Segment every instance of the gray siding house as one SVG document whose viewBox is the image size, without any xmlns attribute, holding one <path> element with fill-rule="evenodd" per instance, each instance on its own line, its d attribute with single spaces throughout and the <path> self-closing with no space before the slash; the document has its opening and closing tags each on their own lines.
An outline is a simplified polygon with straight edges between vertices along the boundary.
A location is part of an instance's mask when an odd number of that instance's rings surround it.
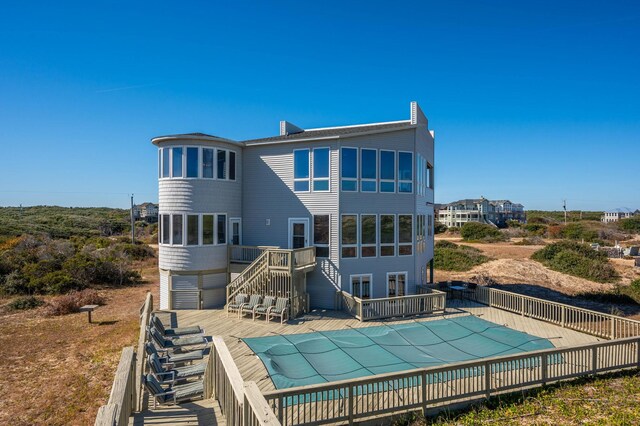
<svg viewBox="0 0 640 426">
<path fill-rule="evenodd" d="M 415 294 L 417 285 L 433 282 L 434 166 L 434 133 L 428 129 L 428 120 L 416 102 L 412 102 L 408 120 L 305 130 L 287 122 L 280 122 L 280 135 L 252 140 L 236 141 L 203 134 L 186 134 L 156 137 L 151 141 L 159 148 L 159 232 L 160 306 L 164 309 L 192 309 L 221 307 L 228 301 L 230 283 L 242 270 L 233 270 L 231 264 L 232 248 L 237 246 L 276 247 L 293 250 L 315 246 L 315 262 L 305 273 L 301 283 L 308 308 L 336 309 L 338 291 L 345 291 L 360 298 L 379 298 Z"/>
</svg>

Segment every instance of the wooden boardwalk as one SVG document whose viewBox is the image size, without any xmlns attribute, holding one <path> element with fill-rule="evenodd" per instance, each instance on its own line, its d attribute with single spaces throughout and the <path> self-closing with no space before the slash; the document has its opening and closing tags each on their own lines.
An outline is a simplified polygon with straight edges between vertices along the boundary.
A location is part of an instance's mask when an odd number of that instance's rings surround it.
<svg viewBox="0 0 640 426">
<path fill-rule="evenodd" d="M 449 317 L 473 314 L 485 320 L 540 337 L 547 338 L 556 347 L 565 347 L 605 340 L 599 338 L 522 316 L 464 300 L 447 300 L 448 307 L 444 313 L 406 319 L 397 319 L 361 322 L 342 312 L 325 310 L 317 310 L 290 321 L 282 326 L 279 322 L 266 323 L 264 319 L 253 321 L 249 318 L 238 319 L 235 315 L 227 316 L 224 310 L 199 310 L 163 312 L 160 316 L 166 324 L 184 326 L 199 325 L 204 328 L 206 336 L 221 336 L 225 341 L 244 380 L 256 382 L 261 391 L 265 392 L 275 389 L 263 364 L 244 343 L 240 338 L 266 336 L 276 334 L 290 334 L 343 329 L 349 327 L 357 328 L 411 321 L 431 321 Z M 147 410 L 132 417 L 131 425 L 161 424 L 225 424 L 216 401 L 207 400 L 187 404 L 182 404 L 178 407 L 159 408 L 155 410 Z"/>
</svg>

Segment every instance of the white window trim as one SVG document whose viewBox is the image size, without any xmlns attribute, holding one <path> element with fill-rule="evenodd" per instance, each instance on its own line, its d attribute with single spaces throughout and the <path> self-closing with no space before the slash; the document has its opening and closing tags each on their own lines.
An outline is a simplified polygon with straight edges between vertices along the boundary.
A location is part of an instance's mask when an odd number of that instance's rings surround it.
<svg viewBox="0 0 640 426">
<path fill-rule="evenodd" d="M 382 226 L 381 221 L 382 216 L 392 216 L 394 221 L 394 239 L 393 243 L 382 243 L 381 234 L 378 238 L 379 244 L 379 257 L 394 257 L 398 255 L 396 244 L 398 240 L 398 222 L 397 215 L 393 214 L 381 213 L 379 216 L 379 234 L 381 231 Z M 393 256 L 382 255 L 382 247 L 394 247 L 394 252 Z"/>
<path fill-rule="evenodd" d="M 302 149 L 294 149 L 292 152 L 292 160 L 293 165 L 292 170 L 293 184 L 292 191 L 299 193 L 307 193 L 311 192 L 312 186 L 311 176 L 312 176 L 311 151 L 313 151 L 309 148 L 304 148 Z M 308 157 L 308 178 L 295 178 L 295 156 L 297 151 L 307 151 Z M 304 191 L 305 190 L 295 190 L 295 182 L 303 182 L 308 181 L 308 190 Z"/>
<path fill-rule="evenodd" d="M 217 228 L 216 213 L 200 213 L 200 236 L 199 238 L 200 246 L 211 247 L 217 245 L 217 241 L 216 236 Z M 213 216 L 213 244 L 204 244 L 204 226 L 203 219 L 205 215 L 209 216 Z"/>
<path fill-rule="evenodd" d="M 360 240 L 359 219 L 359 215 L 355 213 L 343 213 L 340 215 L 339 232 L 339 243 L 340 259 L 359 259 L 359 244 Z M 342 241 L 343 216 L 355 216 L 356 218 L 355 222 L 356 228 L 356 244 L 343 244 Z M 343 247 L 346 248 L 355 248 L 355 257 L 343 257 L 342 252 Z"/>
<path fill-rule="evenodd" d="M 189 247 L 194 247 L 201 246 L 202 234 L 201 224 L 202 220 L 201 217 L 202 215 L 198 213 L 185 213 L 183 218 L 185 231 L 184 236 L 184 246 Z M 198 227 L 197 238 L 198 242 L 195 244 L 188 244 L 188 220 L 189 216 L 196 216 L 197 218 Z"/>
<path fill-rule="evenodd" d="M 339 163 L 340 171 L 340 191 L 349 192 L 359 192 L 359 187 L 360 165 L 360 157 L 359 148 L 355 147 L 348 146 L 340 147 L 340 165 Z M 343 159 L 342 152 L 343 149 L 352 149 L 356 151 L 356 178 L 346 177 L 346 178 L 342 176 L 342 163 Z M 355 182 L 356 185 L 356 189 L 352 191 L 350 190 L 343 190 L 342 183 L 345 180 L 351 182 Z"/>
<path fill-rule="evenodd" d="M 373 259 L 379 257 L 378 241 L 379 225 L 379 218 L 377 214 L 373 213 L 360 213 L 358 219 L 358 228 L 359 256 L 363 259 Z M 373 216 L 375 220 L 375 233 L 374 235 L 375 239 L 375 243 L 371 244 L 364 244 L 362 236 L 362 216 Z M 362 256 L 362 247 L 374 247 L 376 250 L 376 256 Z"/>
<path fill-rule="evenodd" d="M 362 277 L 369 277 L 369 298 L 373 298 L 373 273 L 365 273 L 363 274 L 351 274 L 349 277 L 349 286 L 350 294 L 356 297 L 361 298 L 362 292 Z M 358 278 L 360 282 L 360 295 L 355 295 L 353 292 L 353 280 L 354 276 Z"/>
<path fill-rule="evenodd" d="M 312 235 L 311 236 L 311 245 L 318 247 L 326 247 L 328 250 L 328 256 L 325 258 L 330 258 L 331 256 L 330 250 L 331 234 L 331 214 L 322 214 L 312 215 L 312 219 L 313 225 L 311 231 Z M 315 216 L 328 216 L 328 244 L 315 244 Z M 323 258 L 325 257 L 320 257 Z"/>
<path fill-rule="evenodd" d="M 212 147 L 200 147 L 200 151 L 199 174 L 200 178 L 206 180 L 206 181 L 217 180 L 217 157 L 216 148 Z M 203 172 L 204 166 L 204 150 L 207 149 L 213 151 L 212 158 L 213 162 L 212 163 L 212 178 L 205 177 Z"/>
<path fill-rule="evenodd" d="M 396 231 L 397 251 L 397 255 L 402 257 L 415 255 L 413 254 L 415 249 L 414 244 L 415 221 L 414 216 L 416 215 L 410 214 L 405 214 L 399 213 L 397 216 L 397 227 Z M 400 230 L 400 216 L 411 216 L 411 230 L 410 234 L 412 239 L 411 243 L 401 243 L 399 238 Z M 411 254 L 400 254 L 400 247 L 411 246 L 412 250 L 411 249 Z"/>
<path fill-rule="evenodd" d="M 398 272 L 388 272 L 386 275 L 386 297 L 399 297 L 397 294 L 397 286 L 396 289 L 396 296 L 389 296 L 389 277 L 392 275 L 396 275 L 396 287 L 398 282 L 397 276 L 400 275 L 405 275 L 404 292 L 405 297 L 408 293 L 407 294 L 408 286 L 408 272 L 406 271 L 400 271 Z"/>
<path fill-rule="evenodd" d="M 414 180 L 415 170 L 415 165 L 413 164 L 414 160 L 414 152 L 410 151 L 405 151 L 397 150 L 396 163 L 398 169 L 400 163 L 399 158 L 401 153 L 407 153 L 411 155 L 411 159 L 410 163 L 412 168 L 411 173 L 411 180 L 404 179 L 400 179 L 400 171 L 396 169 L 397 181 L 397 194 L 413 194 L 415 190 L 414 188 L 415 184 Z M 411 183 L 411 191 L 409 192 L 404 191 L 400 191 L 400 185 L 403 183 Z"/>
<path fill-rule="evenodd" d="M 310 191 L 315 192 L 331 192 L 331 148 L 327 146 L 323 147 L 315 147 L 310 150 L 310 168 L 309 172 L 310 178 Z M 328 175 L 325 179 L 325 177 L 316 178 L 313 168 L 314 168 L 315 150 L 326 149 L 328 150 Z M 327 181 L 327 190 L 314 190 L 314 181 Z"/>
<path fill-rule="evenodd" d="M 201 152 L 201 147 L 189 145 L 186 145 L 182 147 L 183 149 L 183 173 L 184 179 L 190 180 L 199 179 L 201 178 L 201 168 L 202 170 L 201 163 L 202 159 Z M 191 148 L 196 148 L 197 152 L 197 177 L 187 177 L 187 151 Z"/>
<path fill-rule="evenodd" d="M 359 163 L 362 163 L 362 159 L 361 159 L 363 151 L 375 151 L 375 160 L 376 162 L 374 168 L 376 176 L 375 178 L 362 178 L 362 171 L 359 166 L 358 175 L 360 179 L 359 191 L 363 193 L 378 193 L 378 189 L 379 181 L 378 177 L 379 173 L 378 166 L 379 168 L 379 150 L 376 148 L 360 148 L 359 153 Z M 365 182 L 375 182 L 374 188 L 375 186 L 375 191 L 364 191 L 362 188 L 362 184 Z"/>
<path fill-rule="evenodd" d="M 378 189 L 380 193 L 389 194 L 396 193 L 397 186 L 396 182 L 397 178 L 397 155 L 395 150 L 380 149 L 378 155 L 378 175 L 379 185 Z M 382 154 L 383 150 L 385 152 L 389 152 L 393 153 L 393 167 L 394 179 L 382 179 L 381 166 L 382 168 Z M 387 183 L 392 183 L 393 191 L 382 191 L 382 182 Z"/>
</svg>

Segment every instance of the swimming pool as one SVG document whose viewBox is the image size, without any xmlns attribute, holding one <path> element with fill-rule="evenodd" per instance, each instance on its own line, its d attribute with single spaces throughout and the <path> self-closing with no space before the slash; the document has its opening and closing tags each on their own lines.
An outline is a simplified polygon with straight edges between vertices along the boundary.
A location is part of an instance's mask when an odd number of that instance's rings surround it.
<svg viewBox="0 0 640 426">
<path fill-rule="evenodd" d="M 545 349 L 554 347 L 549 340 L 525 333 L 472 316 L 463 316 L 452 318 L 428 321 L 416 321 L 405 323 L 298 334 L 288 334 L 242 339 L 261 360 L 265 366 L 275 387 L 279 389 L 413 369 Z"/>
</svg>

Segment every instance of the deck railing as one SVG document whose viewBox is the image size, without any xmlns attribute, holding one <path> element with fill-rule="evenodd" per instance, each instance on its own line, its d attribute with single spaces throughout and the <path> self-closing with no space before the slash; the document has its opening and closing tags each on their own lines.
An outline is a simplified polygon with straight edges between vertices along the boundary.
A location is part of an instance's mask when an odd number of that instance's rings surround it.
<svg viewBox="0 0 640 426">
<path fill-rule="evenodd" d="M 437 290 L 432 290 L 430 293 L 386 298 L 370 299 L 362 299 L 354 296 L 344 291 L 340 291 L 339 294 L 341 296 L 343 309 L 360 321 L 364 321 L 396 317 L 417 315 L 422 314 L 429 314 L 438 311 L 443 311 L 446 306 L 446 294 Z"/>
<path fill-rule="evenodd" d="M 248 246 L 234 245 L 228 245 L 228 256 L 229 262 L 238 263 L 251 263 L 267 249 L 267 247 Z"/>
<path fill-rule="evenodd" d="M 463 402 L 510 391 L 574 378 L 586 375 L 640 367 L 640 337 L 594 343 L 567 348 L 551 349 L 434 367 L 298 387 L 267 392 L 264 396 L 282 425 L 324 424 L 339 422 L 353 423 L 354 420 L 420 408 L 424 410 L 446 403 Z"/>
<path fill-rule="evenodd" d="M 144 302 L 140 309 L 139 324 L 139 336 L 137 350 L 138 357 L 136 363 L 135 383 L 136 399 L 136 403 L 134 408 L 138 411 L 144 410 L 144 400 L 143 396 L 144 392 L 143 378 L 146 372 L 146 364 L 144 355 L 145 353 L 145 345 L 147 337 L 146 328 L 149 323 L 150 317 L 153 310 L 153 296 L 151 292 L 148 291 Z"/>
<path fill-rule="evenodd" d="M 463 296 L 491 307 L 500 309 L 561 326 L 561 327 L 609 339 L 632 337 L 640 336 L 640 321 L 635 320 L 559 303 L 483 286 L 478 286 L 474 292 L 463 293 Z"/>
<path fill-rule="evenodd" d="M 226 424 L 234 426 L 244 426 L 271 425 L 275 426 L 280 424 L 259 390 L 255 382 L 244 382 L 236 365 L 226 345 L 221 337 L 213 337 L 213 342 L 205 379 L 205 398 L 215 398 L 219 403 L 222 413 L 225 417 Z"/>
<path fill-rule="evenodd" d="M 130 415 L 134 411 L 137 402 L 136 395 L 136 364 L 135 366 L 136 355 L 133 347 L 125 347 L 122 352 L 121 358 L 117 368 L 109 399 L 107 404 L 100 407 L 95 422 L 95 426 L 121 426 L 128 425 Z"/>
</svg>

